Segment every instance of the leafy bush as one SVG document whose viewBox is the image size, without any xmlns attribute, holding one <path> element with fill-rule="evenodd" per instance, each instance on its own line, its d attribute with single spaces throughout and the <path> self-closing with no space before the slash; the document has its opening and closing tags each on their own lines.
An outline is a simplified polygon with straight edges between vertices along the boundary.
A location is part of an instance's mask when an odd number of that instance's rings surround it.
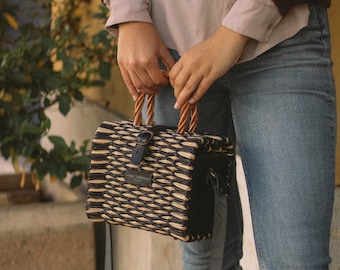
<svg viewBox="0 0 340 270">
<path fill-rule="evenodd" d="M 45 13 L 30 19 L 26 22 L 18 22 L 20 6 L 12 5 L 9 0 L 2 0 L 0 5 L 0 153 L 6 159 L 11 159 L 16 172 L 23 172 L 23 168 L 19 168 L 18 161 L 19 157 L 23 157 L 33 173 L 40 181 L 49 174 L 51 178 L 64 179 L 67 173 L 72 173 L 71 187 L 79 185 L 89 166 L 89 157 L 87 151 L 88 140 L 84 142 L 78 149 L 73 141 L 68 146 L 62 137 L 48 135 L 52 123 L 45 113 L 46 109 L 57 103 L 60 113 L 66 116 L 70 110 L 74 101 L 83 101 L 83 96 L 81 90 L 90 87 L 102 86 L 110 79 L 111 65 L 115 58 L 115 42 L 112 36 L 103 29 L 103 21 L 106 17 L 106 7 L 100 5 L 97 11 L 93 16 L 91 23 L 97 23 L 99 31 L 89 34 L 89 26 L 82 26 L 83 11 L 88 4 L 86 0 L 60 1 L 47 0 L 40 4 Z M 46 150 L 41 144 L 41 139 L 46 135 L 53 145 L 53 150 Z"/>
</svg>

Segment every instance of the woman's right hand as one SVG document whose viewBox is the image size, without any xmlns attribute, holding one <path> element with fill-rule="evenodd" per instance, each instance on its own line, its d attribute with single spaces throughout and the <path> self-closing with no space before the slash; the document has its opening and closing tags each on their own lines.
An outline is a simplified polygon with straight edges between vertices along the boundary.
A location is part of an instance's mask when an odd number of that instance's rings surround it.
<svg viewBox="0 0 340 270">
<path fill-rule="evenodd" d="M 146 94 L 157 94 L 161 87 L 169 84 L 169 80 L 162 71 L 159 65 L 159 60 L 163 63 L 168 72 L 175 62 L 168 50 L 156 31 L 152 24 L 143 22 L 129 22 L 120 24 L 119 29 L 117 59 L 123 79 L 130 93 L 135 101 L 138 96 L 138 92 L 140 91 Z"/>
</svg>

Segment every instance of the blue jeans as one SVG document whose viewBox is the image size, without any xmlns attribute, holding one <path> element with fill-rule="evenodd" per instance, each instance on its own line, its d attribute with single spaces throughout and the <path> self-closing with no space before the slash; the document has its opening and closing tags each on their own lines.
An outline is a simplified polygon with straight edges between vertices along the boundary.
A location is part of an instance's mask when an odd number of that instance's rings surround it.
<svg viewBox="0 0 340 270">
<path fill-rule="evenodd" d="M 199 102 L 199 131 L 232 136 L 233 132 L 230 117 L 230 102 L 235 132 L 244 168 L 249 195 L 255 241 L 260 268 L 271 270 L 320 270 L 327 269 L 330 262 L 329 251 L 329 241 L 334 189 L 336 116 L 335 109 L 335 93 L 330 54 L 330 45 L 327 15 L 325 9 L 312 5 L 309 25 L 292 38 L 283 42 L 262 55 L 251 61 L 239 64 L 217 81 Z M 229 201 L 227 235 L 225 243 L 224 269 L 241 269 L 238 262 L 242 256 L 242 215 L 237 188 L 234 188 Z M 210 251 L 210 240 L 182 244 L 184 270 L 207 270 Z M 156 99 L 156 123 L 176 125 L 178 118 L 178 112 L 173 110 L 174 98 L 172 89 L 163 89 Z"/>
</svg>

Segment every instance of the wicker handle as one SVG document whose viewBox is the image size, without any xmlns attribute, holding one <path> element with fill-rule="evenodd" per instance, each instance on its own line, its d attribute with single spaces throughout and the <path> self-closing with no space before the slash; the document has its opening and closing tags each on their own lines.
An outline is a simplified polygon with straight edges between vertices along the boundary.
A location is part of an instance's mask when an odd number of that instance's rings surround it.
<svg viewBox="0 0 340 270">
<path fill-rule="evenodd" d="M 191 104 L 187 103 L 182 106 L 180 113 L 180 118 L 178 124 L 178 128 L 177 133 L 182 134 L 185 132 L 188 118 L 190 117 L 190 122 L 188 130 L 190 132 L 194 132 L 197 126 L 198 116 L 197 104 Z M 135 103 L 134 116 L 134 126 L 138 126 L 142 124 L 142 110 L 144 103 L 146 94 L 141 93 Z M 147 118 L 146 125 L 151 126 L 154 124 L 154 95 L 148 95 L 147 108 Z"/>
</svg>

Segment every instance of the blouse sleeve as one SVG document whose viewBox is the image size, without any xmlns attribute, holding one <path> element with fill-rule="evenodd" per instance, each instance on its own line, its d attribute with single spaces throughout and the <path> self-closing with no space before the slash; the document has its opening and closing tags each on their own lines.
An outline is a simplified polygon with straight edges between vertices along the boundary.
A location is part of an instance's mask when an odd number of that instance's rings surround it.
<svg viewBox="0 0 340 270">
<path fill-rule="evenodd" d="M 272 0 L 237 0 L 233 6 L 230 11 L 222 21 L 222 25 L 234 31 L 244 35 L 261 42 L 266 42 L 271 35 L 273 30 L 278 23 L 282 20 L 282 16 L 279 10 Z"/>
<path fill-rule="evenodd" d="M 107 6 L 110 11 L 110 14 L 108 19 L 106 22 L 105 26 L 112 34 L 117 35 L 117 31 L 118 27 L 117 27 L 120 23 L 136 21 L 143 22 L 147 22 L 152 23 L 152 20 L 150 14 L 151 5 L 150 0 L 103 0 L 103 3 Z"/>
</svg>

